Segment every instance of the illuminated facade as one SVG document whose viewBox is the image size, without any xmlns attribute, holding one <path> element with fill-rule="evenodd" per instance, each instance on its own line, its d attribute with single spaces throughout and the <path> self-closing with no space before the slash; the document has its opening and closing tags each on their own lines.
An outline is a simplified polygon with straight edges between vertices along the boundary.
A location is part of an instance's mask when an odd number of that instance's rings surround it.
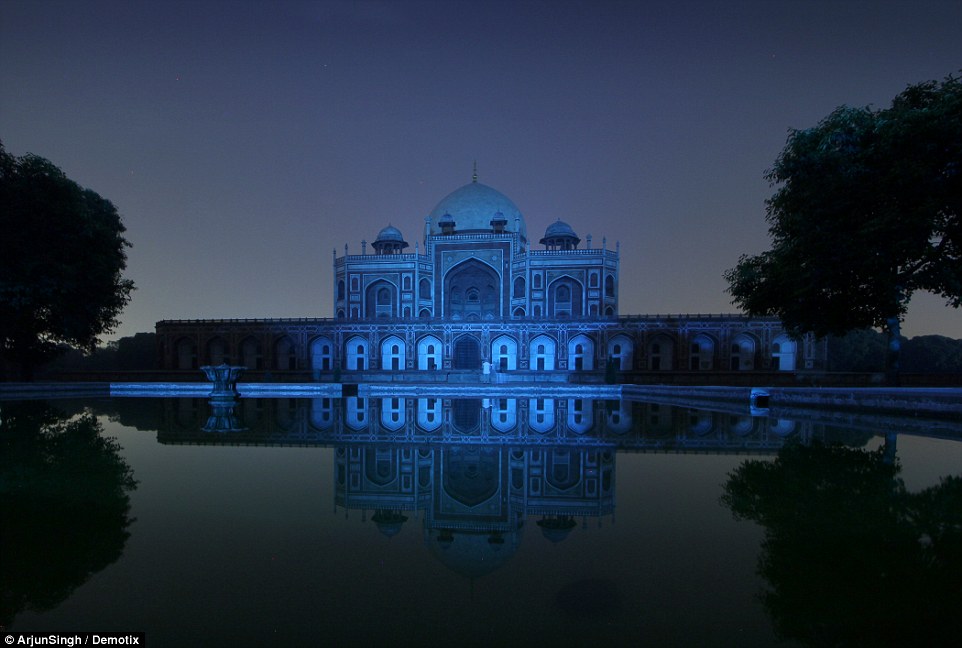
<svg viewBox="0 0 962 648">
<path fill-rule="evenodd" d="M 418 382 L 526 381 L 597 382 L 616 371 L 625 382 L 640 379 L 641 374 L 823 370 L 825 353 L 824 344 L 789 338 L 775 319 L 727 315 L 703 316 L 620 316 L 618 302 L 620 246 L 593 245 L 590 235 L 583 241 L 570 225 L 559 220 L 548 226 L 536 249 L 529 240 L 524 217 L 509 198 L 475 179 L 449 194 L 425 217 L 423 239 L 412 247 L 399 229 L 389 224 L 377 234 L 370 253 L 362 240 L 361 254 L 333 254 L 333 318 L 248 320 L 168 320 L 157 323 L 162 368 L 188 370 L 204 364 L 237 363 L 252 371 L 299 372 L 317 380 L 336 372 L 344 381 L 400 380 Z"/>
</svg>

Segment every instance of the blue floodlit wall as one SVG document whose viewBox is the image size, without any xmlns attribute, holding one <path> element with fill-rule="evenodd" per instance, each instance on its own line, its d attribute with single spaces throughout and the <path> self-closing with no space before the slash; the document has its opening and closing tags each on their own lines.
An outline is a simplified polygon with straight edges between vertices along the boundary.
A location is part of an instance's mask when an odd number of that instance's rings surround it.
<svg viewBox="0 0 962 648">
<path fill-rule="evenodd" d="M 610 250 L 604 237 L 599 247 L 560 220 L 550 224 L 534 250 L 522 214 L 510 199 L 475 179 L 442 199 L 425 220 L 423 239 L 412 247 L 392 224 L 380 230 L 370 246 L 362 240 L 360 254 L 333 251 L 333 318 L 235 320 L 167 320 L 156 323 L 162 369 L 191 371 L 204 364 L 237 363 L 252 371 L 308 373 L 316 381 L 336 373 L 345 380 L 509 382 L 513 381 L 596 382 L 643 373 L 779 372 L 790 373 L 825 370 L 826 345 L 809 337 L 796 341 L 784 333 L 777 319 L 726 315 L 619 315 L 618 301 L 620 245 Z"/>
</svg>

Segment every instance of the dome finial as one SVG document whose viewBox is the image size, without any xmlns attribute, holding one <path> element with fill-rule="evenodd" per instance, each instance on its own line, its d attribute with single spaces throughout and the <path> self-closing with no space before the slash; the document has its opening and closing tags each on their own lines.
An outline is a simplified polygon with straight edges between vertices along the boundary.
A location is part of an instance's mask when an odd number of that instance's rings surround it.
<svg viewBox="0 0 962 648">
<path fill-rule="evenodd" d="M 472 183 L 477 183 L 478 178 L 477 167 L 477 162 L 475 159 L 473 167 Z"/>
</svg>

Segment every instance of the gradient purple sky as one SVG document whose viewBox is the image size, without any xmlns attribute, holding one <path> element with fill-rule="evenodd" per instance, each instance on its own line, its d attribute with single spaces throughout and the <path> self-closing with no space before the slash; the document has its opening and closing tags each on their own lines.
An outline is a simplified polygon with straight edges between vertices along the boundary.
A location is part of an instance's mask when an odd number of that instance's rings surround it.
<svg viewBox="0 0 962 648">
<path fill-rule="evenodd" d="M 474 159 L 482 182 L 502 191 L 520 207 L 535 242 L 554 219 L 564 219 L 582 236 L 621 242 L 621 313 L 733 312 L 722 275 L 741 255 L 768 248 L 764 201 L 773 192 L 763 177 L 794 128 L 810 128 L 839 104 L 884 106 L 910 83 L 941 78 L 962 69 L 962 2 L 945 2 L 459 2 L 215 2 L 1 1 L 0 6 L 0 138 L 10 154 L 38 153 L 118 206 L 132 242 L 127 275 L 138 284 L 117 336 L 150 330 L 160 318 L 331 316 L 332 249 L 357 251 L 389 222 L 412 244 L 423 239 L 423 218 L 445 194 L 470 181 Z M 927 294 L 915 295 L 903 329 L 908 336 L 933 333 L 962 338 L 962 312 Z"/>
</svg>

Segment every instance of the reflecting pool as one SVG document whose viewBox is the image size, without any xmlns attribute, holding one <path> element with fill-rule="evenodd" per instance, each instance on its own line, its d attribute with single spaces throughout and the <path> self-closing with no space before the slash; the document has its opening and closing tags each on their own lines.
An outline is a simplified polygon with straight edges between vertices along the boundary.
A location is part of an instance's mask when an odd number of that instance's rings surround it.
<svg viewBox="0 0 962 648">
<path fill-rule="evenodd" d="M 222 403 L 190 398 L 0 401 L 1 624 L 8 630 L 145 632 L 149 646 L 382 645 L 622 644 L 735 646 L 947 644 L 962 632 L 962 422 L 818 415 L 789 419 L 726 404 L 712 411 L 675 404 L 560 398 L 355 398 L 246 398 Z"/>
</svg>

